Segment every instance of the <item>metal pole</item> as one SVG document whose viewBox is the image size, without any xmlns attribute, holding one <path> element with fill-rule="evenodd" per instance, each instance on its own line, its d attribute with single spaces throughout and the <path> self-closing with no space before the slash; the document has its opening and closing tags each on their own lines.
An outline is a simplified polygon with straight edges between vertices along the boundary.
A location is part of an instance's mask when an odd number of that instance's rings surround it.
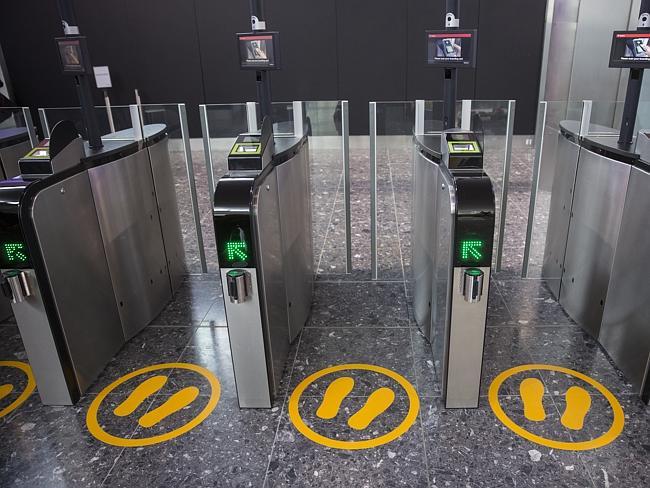
<svg viewBox="0 0 650 488">
<path fill-rule="evenodd" d="M 22 107 L 23 116 L 28 133 L 30 141 L 31 146 L 35 147 L 39 142 L 37 135 L 35 131 L 34 125 L 31 113 L 29 107 Z"/>
<path fill-rule="evenodd" d="M 91 148 L 98 149 L 103 146 L 94 108 L 91 86 L 90 77 L 86 75 L 78 75 L 74 77 L 78 96 L 80 103 L 82 115 L 87 134 L 88 141 Z M 77 24 L 76 17 L 72 0 L 58 0 L 58 5 L 62 23 L 63 30 L 65 36 L 75 36 L 80 34 Z"/>
<path fill-rule="evenodd" d="M 457 70 L 454 68 L 445 68 L 444 73 L 443 98 L 444 102 L 443 117 L 443 129 L 445 130 L 456 127 L 456 110 L 457 88 Z M 446 0 L 446 5 L 445 24 L 447 29 L 457 29 L 459 26 L 459 0 Z"/>
<path fill-rule="evenodd" d="M 110 130 L 111 130 L 111 133 L 116 133 L 115 128 L 110 99 L 107 90 L 103 90 L 106 111 Z"/>
<path fill-rule="evenodd" d="M 341 102 L 341 118 L 342 150 L 344 178 L 344 194 L 345 216 L 346 258 L 346 273 L 352 273 L 352 266 L 351 213 L 350 169 L 349 135 L 349 108 L 347 99 Z"/>
<path fill-rule="evenodd" d="M 630 145 L 633 139 L 639 101 L 643 79 L 643 69 L 630 69 L 629 77 L 618 143 L 622 145 Z M 650 0 L 641 0 L 637 30 L 642 31 L 646 31 L 650 30 Z"/>
<path fill-rule="evenodd" d="M 515 100 L 508 100 L 508 111 L 506 131 L 506 140 L 503 170 L 500 213 L 499 236 L 496 268 L 497 272 L 501 270 L 505 230 L 507 213 L 508 193 L 509 179 L 512 155 L 512 143 L 514 127 L 515 107 Z"/>
<path fill-rule="evenodd" d="M 202 230 L 200 214 L 197 195 L 194 167 L 192 157 L 187 118 L 186 108 L 185 104 L 178 104 L 181 133 L 183 141 L 183 146 L 186 164 L 186 168 L 193 212 L 196 231 L 197 242 L 199 251 L 202 273 L 208 273 Z"/>
<path fill-rule="evenodd" d="M 376 102 L 370 102 L 369 107 L 370 169 L 370 188 L 371 200 L 370 204 L 371 222 L 371 276 L 372 280 L 378 280 L 377 245 L 377 132 L 376 128 L 377 114 L 377 109 Z"/>
<path fill-rule="evenodd" d="M 213 161 L 212 156 L 210 140 L 209 125 L 207 113 L 207 105 L 200 105 L 199 107 L 203 140 L 204 153 L 204 157 L 206 165 L 207 177 L 210 198 L 211 202 L 215 191 L 214 182 Z"/>
<path fill-rule="evenodd" d="M 547 101 L 542 101 L 539 105 L 537 117 L 535 136 L 535 150 L 532 181 L 527 224 L 526 237 L 521 274 L 522 278 L 527 278 L 530 258 L 530 248 L 531 246 L 537 198 L 539 187 L 539 178 L 543 149 L 547 110 Z"/>
<path fill-rule="evenodd" d="M 415 100 L 415 118 L 414 131 L 415 135 L 424 135 L 425 111 L 425 104 L 424 100 Z"/>
<path fill-rule="evenodd" d="M 270 79 L 270 75 L 268 71 L 256 71 L 256 87 L 257 95 L 260 106 L 261 120 L 268 116 L 273 121 L 272 106 L 272 99 Z M 264 11 L 263 0 L 249 0 L 251 15 L 251 25 L 253 31 L 262 31 L 266 30 Z"/>
</svg>

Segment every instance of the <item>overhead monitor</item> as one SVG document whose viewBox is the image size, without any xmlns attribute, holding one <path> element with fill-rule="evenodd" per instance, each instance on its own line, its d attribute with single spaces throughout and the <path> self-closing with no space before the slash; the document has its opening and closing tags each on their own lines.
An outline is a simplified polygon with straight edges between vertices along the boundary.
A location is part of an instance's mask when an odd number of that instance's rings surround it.
<svg viewBox="0 0 650 488">
<path fill-rule="evenodd" d="M 441 30 L 439 31 L 426 31 L 427 41 L 427 64 L 431 66 L 450 68 L 474 68 L 476 63 L 476 46 L 477 30 Z"/>
<path fill-rule="evenodd" d="M 280 69 L 279 50 L 279 32 L 265 32 L 255 33 L 241 33 L 237 34 L 239 46 L 240 60 L 240 65 L 242 69 L 261 70 L 273 70 Z"/>
<path fill-rule="evenodd" d="M 65 74 L 89 74 L 92 70 L 90 64 L 87 46 L 85 37 L 81 36 L 68 36 L 56 39 L 62 69 Z"/>
<path fill-rule="evenodd" d="M 642 69 L 650 66 L 650 32 L 634 31 L 615 31 L 613 35 L 609 66 L 617 68 L 638 68 Z"/>
</svg>

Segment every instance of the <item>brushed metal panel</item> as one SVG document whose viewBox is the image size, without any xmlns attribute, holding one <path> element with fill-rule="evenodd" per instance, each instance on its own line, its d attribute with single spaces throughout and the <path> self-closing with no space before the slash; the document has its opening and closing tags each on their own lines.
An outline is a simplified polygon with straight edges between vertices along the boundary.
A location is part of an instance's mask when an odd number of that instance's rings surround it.
<svg viewBox="0 0 650 488">
<path fill-rule="evenodd" d="M 148 148 L 151 161 L 151 166 L 164 242 L 164 247 L 166 255 L 170 280 L 173 292 L 177 290 L 187 272 L 186 268 L 184 246 L 181 228 L 174 176 L 172 172 L 169 151 L 169 140 L 168 137 Z"/>
<path fill-rule="evenodd" d="M 116 299 L 126 338 L 131 338 L 154 319 L 172 298 L 167 269 L 161 229 L 148 154 L 146 150 L 142 150 L 125 158 L 89 170 L 91 185 Z"/>
<path fill-rule="evenodd" d="M 293 158 L 277 167 L 278 196 L 282 237 L 283 261 L 284 266 L 288 313 L 289 341 L 292 342 L 300 333 L 309 317 L 312 302 L 313 282 L 313 256 L 311 210 L 311 193 L 308 144 L 307 142 Z"/>
<path fill-rule="evenodd" d="M 437 243 L 435 235 L 436 214 L 439 166 L 426 158 L 417 150 L 414 156 L 413 197 L 413 217 L 411 221 L 418 224 L 412 226 L 412 269 L 414 313 L 416 322 L 427 339 L 431 342 L 432 336 L 432 316 L 431 311 L 436 247 Z"/>
<path fill-rule="evenodd" d="M 548 287 L 557 299 L 560 295 L 560 290 L 572 204 L 574 187 L 580 149 L 578 145 L 565 138 L 562 134 L 558 134 L 554 177 L 551 198 L 542 272 L 542 277 L 547 280 Z"/>
<path fill-rule="evenodd" d="M 571 317 L 594 337 L 598 337 L 607 290 L 624 206 L 630 171 L 629 165 L 596 154 L 583 148 L 580 152 L 573 204 L 565 257 L 564 273 L 561 281 L 560 302 Z"/>
<path fill-rule="evenodd" d="M 42 298 L 35 274 L 33 270 L 24 270 L 34 295 L 19 303 L 11 304 L 31 368 L 34 374 L 39 395 L 44 405 L 73 405 L 73 400 L 70 394 L 43 303 Z"/>
<path fill-rule="evenodd" d="M 287 308 L 287 299 L 281 231 L 280 226 L 280 209 L 279 205 L 277 175 L 276 171 L 272 171 L 258 187 L 253 196 L 253 224 L 259 263 L 258 274 L 259 287 L 261 298 L 264 337 L 266 346 L 266 359 L 269 372 L 269 379 L 272 397 L 278 392 L 289 347 L 289 320 Z"/>
<path fill-rule="evenodd" d="M 3 179 L 10 179 L 20 174 L 18 163 L 18 160 L 26 155 L 31 148 L 29 141 L 24 142 L 0 149 L 0 160 L 2 167 Z"/>
<path fill-rule="evenodd" d="M 227 295 L 227 272 L 232 269 L 221 268 L 220 272 L 224 296 L 225 309 L 239 406 L 243 408 L 270 408 L 272 401 L 267 363 L 260 305 L 260 292 L 257 274 L 254 268 L 245 269 L 251 275 L 251 294 L 248 300 L 240 304 L 231 303 Z"/>
<path fill-rule="evenodd" d="M 465 268 L 458 267 L 453 270 L 451 317 L 446 387 L 444 394 L 446 408 L 478 408 L 480 390 L 486 322 L 490 281 L 490 268 L 480 268 L 484 273 L 484 292 L 480 301 L 475 303 L 465 301 L 461 289 L 461 284 Z"/>
<path fill-rule="evenodd" d="M 431 342 L 436 370 L 442 391 L 446 390 L 451 312 L 453 260 L 453 238 L 455 225 L 456 207 L 456 198 L 453 178 L 446 167 L 440 165 L 438 179 L 438 194 L 436 218 L 436 253 L 434 263 L 434 279 L 432 291 L 432 325 Z"/>
<path fill-rule="evenodd" d="M 74 365 L 75 373 L 81 392 L 87 389 L 125 341 L 114 295 L 99 224 L 93 203 L 93 196 L 88 174 L 84 172 L 67 179 L 58 184 L 45 189 L 36 196 L 33 206 L 33 219 L 59 317 L 63 328 L 67 346 Z"/>
<path fill-rule="evenodd" d="M 613 101 L 617 99 L 621 70 L 608 68 L 607 57 L 611 47 L 611 35 L 602 35 L 625 27 L 628 23 L 630 12 L 630 0 L 620 0 L 616 2 L 616 8 L 612 8 L 612 0 L 582 0 L 580 4 L 571 72 L 571 82 L 568 98 L 559 98 L 571 100 L 590 100 Z M 608 107 L 600 107 L 598 119 L 591 122 L 608 126 L 612 125 L 615 108 L 613 104 Z"/>
<path fill-rule="evenodd" d="M 580 0 L 555 0 L 554 7 L 548 58 L 546 72 L 546 78 L 544 100 L 567 100 L 569 95 L 571 80 L 571 69 L 574 51 Z"/>
<path fill-rule="evenodd" d="M 648 382 L 650 350 L 650 281 L 647 277 L 647 255 L 650 248 L 650 228 L 647 224 L 647 212 L 650 207 L 650 174 L 637 168 L 632 168 L 630 176 L 628 189 L 607 295 L 599 337 L 600 342 L 617 365 L 639 392 L 643 392 L 644 380 Z"/>
</svg>

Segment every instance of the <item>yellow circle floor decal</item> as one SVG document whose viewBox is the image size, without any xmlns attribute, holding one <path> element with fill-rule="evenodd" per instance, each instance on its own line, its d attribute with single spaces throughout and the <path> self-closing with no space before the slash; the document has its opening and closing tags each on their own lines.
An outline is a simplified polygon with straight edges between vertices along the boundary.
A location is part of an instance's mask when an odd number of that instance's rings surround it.
<svg viewBox="0 0 650 488">
<path fill-rule="evenodd" d="M 19 396 L 6 407 L 0 410 L 0 419 L 12 412 L 28 399 L 34 390 L 36 386 L 35 380 L 30 366 L 24 362 L 14 361 L 0 361 L 0 368 L 6 367 L 20 370 L 27 378 L 27 384 Z M 12 384 L 0 384 L 0 401 L 14 392 L 15 386 Z"/>
<path fill-rule="evenodd" d="M 295 427 L 306 437 L 316 443 L 332 448 L 346 450 L 356 450 L 373 448 L 393 441 L 408 431 L 415 421 L 419 412 L 419 398 L 415 389 L 404 377 L 393 371 L 382 367 L 366 364 L 345 364 L 323 369 L 305 378 L 295 389 L 291 395 L 289 402 L 289 417 Z M 305 390 L 313 383 L 319 379 L 331 374 L 346 371 L 369 371 L 383 375 L 395 381 L 403 388 L 407 395 L 409 403 L 408 412 L 399 425 L 390 432 L 371 439 L 361 440 L 342 440 L 330 438 L 316 432 L 306 424 L 300 413 L 299 404 L 300 399 Z M 393 390 L 383 386 L 371 393 L 367 399 L 363 407 L 350 417 L 347 422 L 349 427 L 358 431 L 364 430 L 393 404 L 395 397 Z M 354 379 L 350 377 L 339 377 L 331 382 L 327 388 L 316 414 L 320 419 L 332 419 L 337 416 L 343 400 L 351 393 L 354 386 Z"/>
<path fill-rule="evenodd" d="M 624 424 L 624 415 L 621 405 L 613 394 L 603 385 L 585 374 L 566 368 L 558 366 L 541 364 L 528 364 L 511 368 L 499 374 L 490 385 L 489 392 L 489 403 L 497 418 L 508 428 L 523 438 L 541 445 L 555 449 L 579 451 L 595 449 L 605 446 L 617 438 L 623 430 Z M 504 410 L 498 396 L 500 388 L 506 380 L 520 373 L 540 371 L 561 372 L 589 385 L 599 392 L 608 402 L 613 412 L 613 419 L 610 426 L 598 437 L 584 441 L 570 442 L 547 438 L 533 433 L 513 421 Z M 560 419 L 561 424 L 567 429 L 578 431 L 582 430 L 592 402 L 590 392 L 577 385 L 569 387 L 565 393 L 566 408 Z M 537 377 L 529 377 L 522 380 L 519 387 L 519 392 L 523 405 L 524 416 L 528 421 L 541 422 L 546 419 L 546 413 L 543 405 L 544 389 L 543 383 Z"/>
<path fill-rule="evenodd" d="M 205 368 L 190 363 L 164 363 L 143 368 L 123 376 L 102 390 L 89 407 L 86 419 L 88 428 L 92 435 L 101 441 L 111 445 L 123 447 L 140 447 L 152 445 L 170 440 L 186 433 L 198 426 L 210 415 L 218 403 L 220 395 L 220 384 L 217 378 Z M 206 406 L 191 420 L 180 427 L 166 433 L 143 438 L 130 438 L 120 437 L 109 433 L 99 424 L 98 417 L 99 408 L 110 393 L 126 382 L 136 377 L 153 372 L 170 370 L 179 369 L 192 371 L 203 377 L 210 386 L 210 395 Z M 153 427 L 166 418 L 190 405 L 198 398 L 200 391 L 196 386 L 188 386 L 173 394 L 161 406 L 149 411 L 138 419 L 138 424 L 144 429 Z M 168 380 L 168 375 L 157 375 L 149 378 L 142 382 L 113 410 L 113 414 L 119 417 L 125 417 L 133 413 L 147 398 L 161 390 Z"/>
</svg>

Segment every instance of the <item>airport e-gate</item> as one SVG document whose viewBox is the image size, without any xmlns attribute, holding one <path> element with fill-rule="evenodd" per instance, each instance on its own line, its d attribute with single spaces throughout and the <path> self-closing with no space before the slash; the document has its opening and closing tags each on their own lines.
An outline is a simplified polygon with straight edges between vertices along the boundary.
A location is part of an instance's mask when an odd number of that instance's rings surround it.
<svg viewBox="0 0 650 488">
<path fill-rule="evenodd" d="M 9 298 L 42 401 L 45 405 L 68 405 L 76 403 L 122 346 L 160 313 L 180 284 L 185 271 L 184 252 L 174 185 L 169 156 L 167 127 L 161 124 L 145 126 L 139 131 L 140 119 L 133 121 L 133 128 L 100 137 L 93 111 L 88 76 L 92 71 L 85 38 L 78 33 L 71 4 L 62 0 L 60 7 L 66 36 L 57 39 L 63 72 L 75 77 L 84 116 L 84 124 L 88 141 L 84 141 L 71 121 L 58 122 L 47 138 L 18 161 L 19 175 L 0 183 L 0 268 L 2 272 L 2 291 Z"/>
<path fill-rule="evenodd" d="M 256 70 L 258 99 L 260 103 L 262 125 L 259 132 L 241 134 L 234 143 L 228 157 L 228 172 L 216 183 L 213 212 L 220 270 L 239 406 L 243 408 L 269 408 L 278 390 L 290 344 L 301 331 L 310 314 L 313 283 L 313 263 L 309 156 L 308 142 L 304 129 L 291 136 L 278 135 L 287 132 L 285 125 L 272 123 L 269 71 L 280 68 L 278 33 L 266 30 L 261 2 L 253 1 L 251 14 L 252 32 L 238 34 L 241 68 Z"/>
<path fill-rule="evenodd" d="M 426 31 L 427 45 L 427 65 L 445 68 L 443 133 L 434 135 L 415 134 L 414 139 L 413 176 L 412 253 L 414 314 L 418 325 L 427 339 L 431 342 L 437 377 L 446 408 L 470 408 L 478 406 L 481 380 L 495 220 L 495 197 L 491 181 L 483 169 L 483 142 L 480 134 L 455 128 L 456 114 L 456 68 L 474 68 L 476 60 L 476 30 L 459 30 L 458 1 L 447 0 L 446 31 Z"/>
</svg>

